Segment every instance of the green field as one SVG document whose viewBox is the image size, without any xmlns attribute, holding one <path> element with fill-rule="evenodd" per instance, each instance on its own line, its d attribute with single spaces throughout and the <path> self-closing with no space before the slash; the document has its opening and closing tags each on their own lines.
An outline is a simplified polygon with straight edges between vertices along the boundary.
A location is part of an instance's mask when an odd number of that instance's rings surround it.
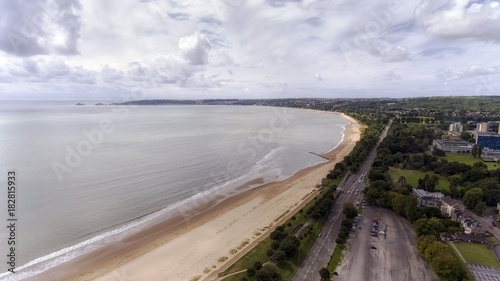
<svg viewBox="0 0 500 281">
<path fill-rule="evenodd" d="M 469 154 L 457 154 L 447 153 L 445 157 L 441 157 L 444 158 L 450 162 L 457 162 L 462 163 L 473 166 L 472 165 L 477 162 L 481 162 L 483 161 L 481 159 L 475 158 L 471 155 Z M 496 169 L 500 167 L 500 164 L 493 162 L 483 162 L 487 165 L 490 170 Z"/>
<path fill-rule="evenodd" d="M 481 265 L 488 266 L 496 268 L 499 268 L 499 264 L 492 250 L 489 250 L 486 245 L 482 244 L 478 244 L 461 242 L 459 243 L 454 243 L 455 246 L 466 261 L 468 263 Z"/>
<path fill-rule="evenodd" d="M 423 178 L 428 173 L 430 177 L 435 174 L 432 172 L 424 172 L 416 170 L 403 170 L 394 168 L 390 168 L 389 173 L 392 180 L 398 180 L 401 176 L 405 177 L 407 183 L 416 188 L 418 185 L 418 179 Z M 449 180 L 447 178 L 440 175 L 437 175 L 439 179 L 439 183 L 436 187 L 436 191 L 449 192 L 449 188 L 450 184 Z"/>
</svg>

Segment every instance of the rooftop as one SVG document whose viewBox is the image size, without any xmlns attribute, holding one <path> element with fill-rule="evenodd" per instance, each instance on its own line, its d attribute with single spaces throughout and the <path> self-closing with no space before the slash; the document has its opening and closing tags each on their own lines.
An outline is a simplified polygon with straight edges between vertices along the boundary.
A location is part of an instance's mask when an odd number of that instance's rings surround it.
<svg viewBox="0 0 500 281">
<path fill-rule="evenodd" d="M 466 241 L 477 242 L 484 243 L 486 242 L 486 238 L 482 236 L 476 235 L 463 234 L 459 233 L 460 234 L 456 234 L 457 238 L 461 240 Z"/>
<path fill-rule="evenodd" d="M 441 201 L 444 202 L 450 206 L 460 205 L 460 202 L 457 200 L 455 200 L 449 197 L 445 197 L 441 198 Z"/>
</svg>

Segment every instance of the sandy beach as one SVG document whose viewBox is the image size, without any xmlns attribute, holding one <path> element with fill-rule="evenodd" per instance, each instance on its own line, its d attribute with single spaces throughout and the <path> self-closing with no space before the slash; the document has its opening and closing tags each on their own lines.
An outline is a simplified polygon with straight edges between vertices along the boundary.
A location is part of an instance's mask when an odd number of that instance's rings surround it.
<svg viewBox="0 0 500 281">
<path fill-rule="evenodd" d="M 286 180 L 265 185 L 230 198 L 215 206 L 207 206 L 209 210 L 188 220 L 181 218 L 175 218 L 145 230 L 138 234 L 126 239 L 117 245 L 109 246 L 43 273 L 28 280 L 72 280 L 119 281 L 146 280 L 150 281 L 191 280 L 197 276 L 200 280 L 212 280 L 223 270 L 243 255 L 266 236 L 275 226 L 280 224 L 318 194 L 316 187 L 331 169 L 349 153 L 360 138 L 361 127 L 354 119 L 342 114 L 350 123 L 345 129 L 343 142 L 334 150 L 326 155 L 330 160 L 325 163 L 302 170 Z"/>
</svg>

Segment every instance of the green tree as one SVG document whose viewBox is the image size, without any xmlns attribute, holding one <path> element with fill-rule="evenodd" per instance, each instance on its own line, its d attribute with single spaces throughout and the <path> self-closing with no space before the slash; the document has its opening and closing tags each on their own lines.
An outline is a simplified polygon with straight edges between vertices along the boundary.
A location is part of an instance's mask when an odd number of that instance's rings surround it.
<svg viewBox="0 0 500 281">
<path fill-rule="evenodd" d="M 424 236 L 420 236 L 417 240 L 417 249 L 419 253 L 423 256 L 425 255 L 425 251 L 430 244 L 436 241 L 437 241 L 437 239 L 435 235 L 426 235 Z"/>
<path fill-rule="evenodd" d="M 472 147 L 471 153 L 473 157 L 477 158 L 478 152 L 478 148 L 477 144 L 474 144 L 473 149 Z"/>
<path fill-rule="evenodd" d="M 287 257 L 285 252 L 281 250 L 277 249 L 274 253 L 270 258 L 270 259 L 272 262 L 277 264 L 278 263 L 285 261 L 286 257 Z"/>
<path fill-rule="evenodd" d="M 271 231 L 270 238 L 273 240 L 280 241 L 284 239 L 287 235 L 285 232 L 277 228 L 277 229 L 272 232 Z"/>
<path fill-rule="evenodd" d="M 398 183 L 400 187 L 406 186 L 407 182 L 405 177 L 404 176 L 400 176 L 398 180 Z"/>
<path fill-rule="evenodd" d="M 259 261 L 255 261 L 257 262 L 254 262 L 253 268 L 258 271 L 259 270 L 262 268 L 262 263 Z"/>
<path fill-rule="evenodd" d="M 405 206 L 405 213 L 408 220 L 413 223 L 418 217 L 418 201 L 416 197 L 411 195 L 407 196 L 406 195 Z"/>
<path fill-rule="evenodd" d="M 432 267 L 434 272 L 439 276 L 441 280 L 463 280 L 466 275 L 462 268 L 461 264 L 457 257 L 451 253 L 449 249 L 445 250 L 447 251 L 443 251 L 435 256 L 430 262 L 431 267 Z"/>
<path fill-rule="evenodd" d="M 255 277 L 255 281 L 278 281 L 282 280 L 282 278 L 279 273 L 277 269 L 274 265 L 268 264 L 267 264 L 262 267 L 262 269 L 258 271 Z"/>
<path fill-rule="evenodd" d="M 275 250 L 279 248 L 280 246 L 280 242 L 275 240 L 275 242 L 274 240 L 271 244 L 271 249 Z"/>
<path fill-rule="evenodd" d="M 474 209 L 474 208 L 478 203 L 482 201 L 483 197 L 483 190 L 480 188 L 473 188 L 467 191 L 466 191 L 463 197 L 462 201 L 465 206 L 470 209 Z"/>
<path fill-rule="evenodd" d="M 322 279 L 323 280 L 330 280 L 330 273 L 328 269 L 323 267 L 319 271 L 320 276 Z"/>
<path fill-rule="evenodd" d="M 427 246 L 424 253 L 424 256 L 426 260 L 431 261 L 433 260 L 435 256 L 444 251 L 445 251 L 449 250 L 448 246 L 445 244 L 439 241 L 435 241 L 427 245 Z"/>
<path fill-rule="evenodd" d="M 417 236 L 432 235 L 436 236 L 437 237 L 439 232 L 443 229 L 443 227 L 438 218 L 431 218 L 429 219 L 425 218 L 421 218 L 416 221 L 413 225 L 414 228 L 417 235 Z"/>
<path fill-rule="evenodd" d="M 273 249 L 269 249 L 266 251 L 266 255 L 269 257 L 270 257 L 274 254 L 274 250 Z M 279 245 L 278 246 L 279 248 Z"/>
<path fill-rule="evenodd" d="M 343 214 L 347 217 L 345 218 L 351 219 L 355 218 L 358 214 L 358 212 L 356 208 L 354 207 L 352 203 L 345 203 L 343 207 Z"/>
<path fill-rule="evenodd" d="M 488 168 L 486 164 L 482 161 L 478 161 L 474 163 L 473 163 L 472 167 L 475 168 L 487 169 Z"/>
<path fill-rule="evenodd" d="M 397 193 L 393 195 L 391 202 L 392 208 L 400 215 L 404 216 L 406 215 L 405 210 L 406 210 L 405 206 L 406 202 L 406 197 L 405 195 L 397 194 Z"/>
<path fill-rule="evenodd" d="M 341 223 L 341 226 L 343 226 L 347 228 L 347 229 L 351 229 L 352 227 L 352 221 L 348 219 L 344 219 Z"/>
<path fill-rule="evenodd" d="M 380 193 L 377 189 L 372 187 L 368 187 L 365 195 L 367 203 L 371 205 L 376 203 L 377 201 L 380 197 Z"/>
<path fill-rule="evenodd" d="M 257 272 L 255 268 L 251 267 L 247 269 L 247 276 L 252 277 L 257 273 L 255 272 Z"/>
<path fill-rule="evenodd" d="M 280 250 L 284 252 L 288 258 L 294 255 L 298 250 L 300 246 L 300 241 L 294 236 L 288 236 L 281 241 L 279 249 Z"/>
<path fill-rule="evenodd" d="M 486 208 L 486 204 L 482 201 L 480 202 L 478 202 L 474 208 L 474 212 L 479 215 L 483 215 L 484 212 Z"/>
</svg>

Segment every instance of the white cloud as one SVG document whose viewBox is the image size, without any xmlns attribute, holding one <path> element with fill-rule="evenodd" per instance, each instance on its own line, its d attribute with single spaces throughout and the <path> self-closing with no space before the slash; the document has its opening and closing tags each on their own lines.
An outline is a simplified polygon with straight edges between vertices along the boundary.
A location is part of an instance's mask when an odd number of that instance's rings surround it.
<svg viewBox="0 0 500 281">
<path fill-rule="evenodd" d="M 1 1 L 0 6 L 0 79 L 5 92 L 20 92 L 25 90 L 34 95 L 51 91 L 66 91 L 68 95 L 90 91 L 100 93 L 139 90 L 155 95 L 178 97 L 206 97 L 207 93 L 223 97 L 348 96 L 369 94 L 374 96 L 470 93 L 474 88 L 475 79 L 497 75 L 497 64 L 492 63 L 498 56 L 500 6 L 497 1 L 447 0 L 370 1 L 256 0 L 207 1 L 199 0 L 142 1 L 138 0 L 77 1 L 42 0 L 37 2 Z M 21 33 L 25 39 L 15 50 L 8 36 Z M 25 21 L 38 20 L 36 25 L 26 28 Z"/>
<path fill-rule="evenodd" d="M 78 53 L 77 45 L 80 35 L 80 13 L 82 6 L 78 0 L 67 0 L 63 1 L 49 0 L 43 1 L 0 1 L 0 19 L 2 19 L 2 24 L 0 24 L 0 50 L 18 56 L 29 56 L 39 54 L 58 54 L 65 55 Z"/>
<path fill-rule="evenodd" d="M 393 70 L 390 70 L 390 71 L 383 73 L 380 77 L 380 79 L 388 81 L 397 81 L 402 79 L 402 77 Z"/>
<path fill-rule="evenodd" d="M 500 65 L 493 65 L 487 66 L 473 65 L 466 68 L 456 70 L 447 68 L 438 69 L 436 72 L 436 77 L 447 81 L 452 80 L 457 80 L 470 78 L 475 76 L 496 75 L 500 74 Z"/>
<path fill-rule="evenodd" d="M 498 2 L 493 0 L 478 1 L 460 0 L 424 0 L 417 8 L 415 13 L 417 22 L 425 28 L 429 32 L 435 35 L 450 38 L 475 38 L 486 41 L 500 41 L 500 7 Z"/>
</svg>

